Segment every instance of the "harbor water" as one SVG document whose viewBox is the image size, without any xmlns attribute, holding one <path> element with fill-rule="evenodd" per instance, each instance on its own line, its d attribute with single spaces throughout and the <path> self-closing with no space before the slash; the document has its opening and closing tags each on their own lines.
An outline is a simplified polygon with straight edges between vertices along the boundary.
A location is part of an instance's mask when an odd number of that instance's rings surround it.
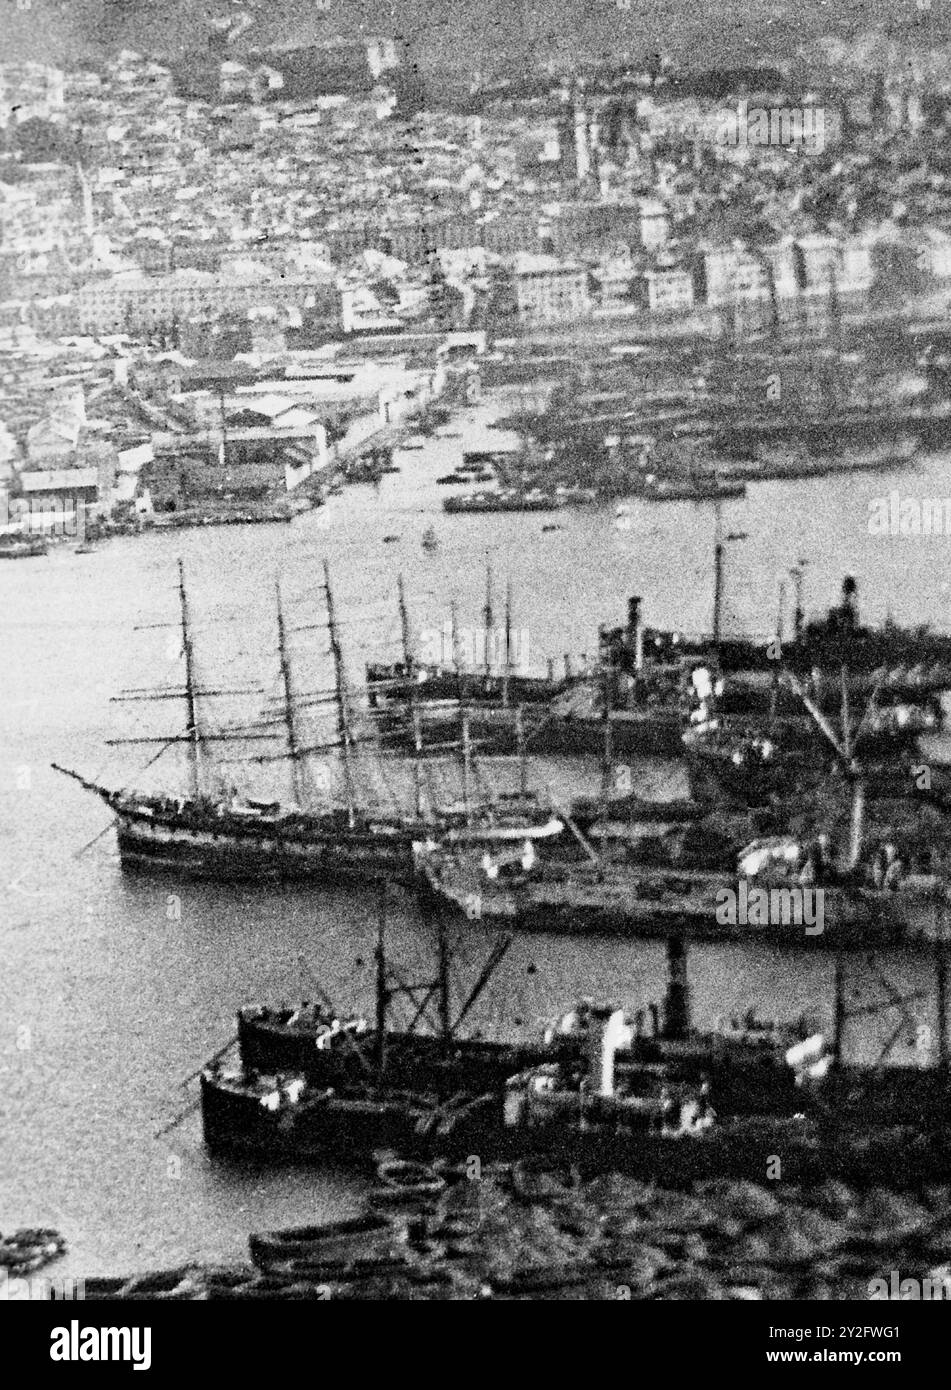
<svg viewBox="0 0 951 1390">
<path fill-rule="evenodd" d="M 632 503 L 620 518 L 610 504 L 543 514 L 444 515 L 436 478 L 459 463 L 462 447 L 491 448 L 487 409 L 456 419 L 451 434 L 395 456 L 400 469 L 374 486 L 354 486 L 288 525 L 211 527 L 112 540 L 81 556 L 69 545 L 3 566 L 0 575 L 0 1153 L 0 1231 L 27 1223 L 58 1227 L 71 1243 L 62 1274 L 122 1273 L 197 1259 L 239 1259 L 251 1229 L 345 1216 L 360 1206 L 361 1180 L 335 1168 L 263 1170 L 211 1161 L 203 1152 L 191 1072 L 233 1034 L 233 1010 L 251 1000 L 308 997 L 317 981 L 343 1007 L 372 1005 L 372 949 L 379 903 L 374 892 L 188 882 L 123 875 L 104 805 L 49 769 L 54 760 L 115 785 L 179 788 L 182 770 L 176 745 L 145 770 L 158 744 L 105 745 L 108 738 L 173 737 L 183 727 L 180 701 L 112 702 L 117 691 L 181 682 L 176 561 L 184 560 L 200 684 L 239 692 L 205 701 L 202 716 L 219 728 L 278 708 L 274 580 L 280 575 L 300 690 L 322 693 L 331 685 L 321 570 L 328 559 L 349 669 L 358 678 L 365 661 L 399 658 L 396 575 L 403 574 L 415 629 L 432 637 L 456 603 L 460 636 L 475 651 L 483 628 L 487 558 L 494 574 L 496 624 L 511 582 L 520 663 L 532 669 L 596 654 L 598 624 L 623 622 L 627 595 L 641 594 L 648 624 L 698 631 L 711 628 L 714 510 L 704 505 Z M 870 534 L 870 504 L 896 489 L 903 498 L 944 497 L 949 459 L 936 456 L 898 472 L 750 486 L 745 499 L 724 504 L 724 629 L 769 634 L 775 627 L 780 583 L 804 560 L 806 608 L 815 613 L 836 600 L 844 569 L 857 576 L 863 619 L 951 627 L 951 537 Z M 665 956 L 659 944 L 540 936 L 517 939 L 472 1021 L 489 1033 L 532 1031 L 582 993 L 638 1007 L 662 992 Z M 694 948 L 689 956 L 695 1018 L 700 1025 L 753 1004 L 765 1013 L 831 1017 L 832 959 L 826 954 L 731 946 Z M 848 1040 L 852 1052 L 874 1058 L 893 1037 L 895 1059 L 925 1054 L 934 1025 L 929 1001 L 917 1000 L 863 1020 Z M 880 953 L 849 964 L 848 999 L 862 1004 L 930 987 L 930 962 Z M 262 795 L 287 795 L 286 770 L 257 744 L 226 743 L 207 775 Z M 390 953 L 417 979 L 430 969 L 430 928 L 412 901 L 392 895 L 387 908 Z M 597 766 L 536 762 L 535 785 L 561 798 L 596 786 Z M 458 930 L 457 987 L 474 980 L 492 939 L 469 924 Z M 649 796 L 681 795 L 685 786 L 677 764 L 650 763 L 634 769 L 635 786 Z M 397 767 L 366 759 L 366 794 L 398 799 L 406 792 Z M 333 783 L 330 765 L 311 769 L 318 793 Z M 487 781 L 513 777 L 512 763 L 484 768 Z M 431 525 L 439 545 L 420 543 Z"/>
</svg>

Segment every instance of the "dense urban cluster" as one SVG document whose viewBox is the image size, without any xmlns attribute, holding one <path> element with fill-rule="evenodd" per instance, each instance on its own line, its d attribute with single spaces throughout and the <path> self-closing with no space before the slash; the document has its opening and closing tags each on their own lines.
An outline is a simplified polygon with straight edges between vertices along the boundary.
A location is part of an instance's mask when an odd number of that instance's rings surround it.
<svg viewBox="0 0 951 1390">
<path fill-rule="evenodd" d="M 856 47 L 823 40 L 795 66 L 693 74 L 678 72 L 662 54 L 647 64 L 542 75 L 439 95 L 437 105 L 391 38 L 265 51 L 243 48 L 219 27 L 202 56 L 165 63 L 132 51 L 60 71 L 34 61 L 4 66 L 0 168 L 0 325 L 7 403 L 0 442 L 0 481 L 14 497 L 31 490 L 111 510 L 141 498 L 140 469 L 169 441 L 206 462 L 209 444 L 221 459 L 231 423 L 232 460 L 279 430 L 298 482 L 360 416 L 383 423 L 445 388 L 448 335 L 470 334 L 469 345 L 499 338 L 610 332 L 709 334 L 728 316 L 733 325 L 804 324 L 833 305 L 859 315 L 908 308 L 940 313 L 951 285 L 947 141 L 951 104 L 943 50 L 871 38 Z M 237 387 L 257 388 L 255 412 L 230 419 Z M 329 365 L 357 362 L 360 390 Z M 317 392 L 301 388 L 302 364 L 322 385 Z"/>
</svg>

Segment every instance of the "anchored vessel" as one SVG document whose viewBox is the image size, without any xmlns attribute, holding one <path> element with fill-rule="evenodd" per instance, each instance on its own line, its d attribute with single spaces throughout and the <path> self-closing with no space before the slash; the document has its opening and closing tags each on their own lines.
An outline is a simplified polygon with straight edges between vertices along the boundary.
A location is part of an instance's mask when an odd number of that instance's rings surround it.
<svg viewBox="0 0 951 1390">
<path fill-rule="evenodd" d="M 187 718 L 184 732 L 169 739 L 141 739 L 165 747 L 185 743 L 190 761 L 188 795 L 152 795 L 106 787 L 54 763 L 54 767 L 101 797 L 116 818 L 119 850 L 124 868 L 169 869 L 192 874 L 234 878 L 315 878 L 320 879 L 382 877 L 409 883 L 415 874 L 414 844 L 437 829 L 458 844 L 486 845 L 499 841 L 523 843 L 559 833 L 562 825 L 528 794 L 487 805 L 466 798 L 464 804 L 425 815 L 419 804 L 414 815 L 378 812 L 361 805 L 357 795 L 352 714 L 328 571 L 325 566 L 325 593 L 335 677 L 336 738 L 316 745 L 306 739 L 299 723 L 300 698 L 295 689 L 279 587 L 277 595 L 278 635 L 282 691 L 281 716 L 287 748 L 280 755 L 292 764 L 294 803 L 264 802 L 235 794 L 220 797 L 208 789 L 206 767 L 210 745 L 220 741 L 274 741 L 275 734 L 259 726 L 222 733 L 208 732 L 198 710 L 201 697 L 231 692 L 201 690 L 197 682 L 189 604 L 180 562 L 179 591 L 185 678 L 184 691 L 134 692 L 129 699 L 184 699 Z M 343 787 L 342 804 L 312 809 L 307 759 L 331 749 L 340 750 Z"/>
<path fill-rule="evenodd" d="M 369 667 L 367 672 L 371 703 L 380 713 L 382 734 L 407 742 L 413 734 L 405 714 L 408 681 L 416 681 L 416 715 L 430 738 L 440 739 L 456 717 L 459 701 L 469 703 L 473 737 L 491 752 L 517 752 L 519 731 L 530 751 L 544 756 L 599 753 L 605 716 L 609 719 L 615 754 L 684 757 L 683 734 L 715 713 L 716 727 L 741 740 L 749 732 L 811 757 L 821 748 L 821 737 L 797 690 L 780 680 L 783 670 L 796 678 L 826 717 L 838 711 L 844 685 L 848 698 L 866 700 L 874 691 L 877 704 L 864 732 L 888 754 L 914 751 L 919 738 L 943 729 L 942 694 L 951 688 L 951 636 L 888 625 L 875 629 L 859 623 L 854 579 L 844 580 L 842 601 L 822 619 L 806 624 L 802 607 L 803 566 L 795 570 L 796 596 L 793 635 L 787 642 L 781 632 L 764 639 L 726 637 L 721 630 L 724 543 L 715 542 L 713 635 L 697 636 L 644 626 L 640 597 L 631 597 L 625 626 L 600 629 L 597 668 L 584 674 L 572 673 L 567 660 L 564 675 L 528 676 L 514 670 L 510 601 L 507 607 L 503 659 L 495 669 L 467 670 L 459 662 Z M 688 760 L 702 783 L 703 763 L 714 782 L 722 739 L 711 737 L 709 726 L 689 743 Z M 492 635 L 491 578 L 486 605 L 486 633 Z"/>
<path fill-rule="evenodd" d="M 566 498 L 559 494 L 534 489 L 524 492 L 513 489 L 503 489 L 498 491 L 485 491 L 449 496 L 443 500 L 443 510 L 450 513 L 521 512 L 541 512 L 562 509 L 568 504 Z"/>
<path fill-rule="evenodd" d="M 386 1011 L 396 993 L 378 945 L 377 1023 L 310 1012 L 304 1020 L 269 1011 L 241 1015 L 237 1051 L 208 1065 L 201 1077 L 204 1138 L 213 1152 L 244 1150 L 275 1157 L 316 1155 L 335 1149 L 363 1161 L 383 1144 L 414 1155 L 476 1151 L 482 1154 L 543 1150 L 566 1151 L 607 1167 L 641 1162 L 652 1139 L 702 1131 L 712 1120 L 711 1091 L 726 1114 L 791 1113 L 799 1103 L 799 1085 L 808 1074 L 819 1074 L 828 1063 L 825 1041 L 802 1021 L 787 1028 L 746 1016 L 713 1033 L 698 1032 L 690 1025 L 685 948 L 680 938 L 669 945 L 670 976 L 665 1006 L 626 1020 L 620 1012 L 582 1000 L 534 1043 L 498 1044 L 458 1037 L 458 1027 L 505 954 L 507 939 L 498 943 L 454 1022 L 450 1022 L 448 958 L 442 933 L 437 980 L 425 988 L 437 1001 L 437 1029 L 431 1037 L 389 1028 Z M 562 1110 L 556 1133 L 544 1133 L 533 1097 L 558 1094 L 556 1087 L 537 1085 L 542 1079 L 591 1077 L 598 1072 L 598 1088 L 579 1109 L 577 1089 L 571 1115 Z M 614 1139 L 603 1152 L 605 1117 Z M 609 1072 L 616 1097 L 613 1107 L 605 1087 Z"/>
<path fill-rule="evenodd" d="M 617 1008 L 582 1000 L 547 1031 L 540 1043 L 495 1052 L 491 1066 L 447 1025 L 427 1044 L 386 1028 L 387 988 L 379 987 L 376 1033 L 364 1019 L 351 1029 L 326 1016 L 326 1042 L 296 1071 L 269 1063 L 269 1040 L 263 1037 L 254 1068 L 243 1055 L 247 1039 L 227 1061 L 215 1060 L 201 1075 L 205 1140 L 212 1152 L 250 1152 L 272 1160 L 344 1153 L 350 1161 L 369 1162 L 382 1145 L 415 1159 L 466 1155 L 577 1163 L 584 1171 L 623 1171 L 674 1182 L 724 1175 L 761 1178 L 778 1153 L 785 1181 L 816 1181 L 835 1176 L 854 1182 L 916 1183 L 942 1176 L 951 1157 L 951 1080 L 948 1072 L 946 959 L 943 943 L 936 952 L 937 1039 L 936 1058 L 924 1065 L 859 1065 L 845 1061 L 846 989 L 842 958 L 836 963 L 834 1036 L 831 1046 L 804 1019 L 790 1026 L 767 1023 L 748 1013 L 705 1033 L 691 1025 L 685 942 L 678 934 L 668 941 L 669 978 L 665 1005 L 630 1018 Z M 414 1050 L 418 1070 L 413 1081 L 402 1068 L 405 1047 Z M 385 1058 L 391 1046 L 396 1062 L 390 1073 Z"/>
<path fill-rule="evenodd" d="M 787 806 L 771 814 L 705 812 L 692 803 L 677 803 L 666 816 L 660 804 L 647 817 L 635 802 L 628 809 L 628 820 L 612 820 L 610 742 L 605 745 L 602 813 L 598 819 L 593 804 L 586 807 L 589 835 L 584 834 L 569 813 L 562 813 L 583 855 L 556 842 L 528 861 L 503 852 L 473 853 L 430 842 L 420 850 L 423 891 L 439 906 L 476 921 L 533 931 L 655 936 L 678 930 L 706 940 L 748 939 L 795 947 L 835 948 L 893 942 L 923 944 L 934 939 L 951 877 L 951 843 L 943 807 L 868 797 L 868 771 L 855 757 L 859 739 L 850 722 L 843 724 L 843 744 L 828 725 L 826 731 L 842 763 L 838 786 L 849 794 L 844 803 L 830 786 L 814 792 L 807 806 Z"/>
</svg>

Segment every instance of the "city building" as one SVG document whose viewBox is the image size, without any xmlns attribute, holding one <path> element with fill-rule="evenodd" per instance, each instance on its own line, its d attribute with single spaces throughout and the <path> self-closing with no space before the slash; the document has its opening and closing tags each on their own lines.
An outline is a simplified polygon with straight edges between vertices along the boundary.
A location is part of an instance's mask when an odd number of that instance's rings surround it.
<svg viewBox="0 0 951 1390">
<path fill-rule="evenodd" d="M 315 274 L 279 275 L 267 273 L 242 276 L 183 269 L 164 275 L 148 276 L 133 272 L 86 284 L 76 295 L 80 332 L 140 334 L 169 329 L 187 318 L 234 314 L 268 306 L 293 306 L 302 311 L 323 313 L 329 328 L 340 328 L 341 302 L 335 279 Z"/>
<path fill-rule="evenodd" d="M 12 120 L 16 125 L 34 118 L 48 120 L 61 112 L 64 106 L 65 94 L 64 74 L 62 70 L 41 63 L 28 61 L 20 63 L 3 63 L 0 67 L 0 128 L 6 128 Z"/>
<path fill-rule="evenodd" d="M 549 256 L 521 254 L 515 257 L 510 270 L 517 320 L 524 326 L 562 322 L 587 317 L 591 308 L 589 292 L 588 273 L 583 265 Z"/>
<path fill-rule="evenodd" d="M 694 277 L 682 267 L 670 266 L 647 270 L 633 277 L 632 294 L 639 307 L 655 313 L 684 311 L 692 308 L 694 303 Z"/>
</svg>

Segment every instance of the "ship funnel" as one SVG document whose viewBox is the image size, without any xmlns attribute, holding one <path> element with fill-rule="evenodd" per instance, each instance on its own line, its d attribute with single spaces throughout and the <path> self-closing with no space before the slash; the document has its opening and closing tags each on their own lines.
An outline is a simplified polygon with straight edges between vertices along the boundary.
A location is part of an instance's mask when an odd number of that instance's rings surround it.
<svg viewBox="0 0 951 1390">
<path fill-rule="evenodd" d="M 858 615 L 857 582 L 853 576 L 848 575 L 843 578 L 842 591 L 841 613 L 845 624 L 852 628 L 858 627 Z"/>
<path fill-rule="evenodd" d="M 684 1039 L 690 1030 L 690 1001 L 687 971 L 687 953 L 685 939 L 681 936 L 671 936 L 667 943 L 668 980 L 664 1014 L 664 1030 L 667 1037 L 673 1039 Z"/>
<path fill-rule="evenodd" d="M 597 1006 L 591 1009 L 588 1028 L 589 1063 L 588 1072 L 589 1089 L 592 1093 L 604 1097 L 614 1096 L 615 1055 L 619 1049 L 631 1045 L 631 1030 L 625 1021 L 623 1011 L 609 1006 Z"/>
<path fill-rule="evenodd" d="M 629 653 L 633 656 L 634 668 L 638 672 L 642 670 L 643 664 L 643 625 L 641 613 L 641 598 L 637 596 L 631 596 L 628 602 L 627 643 Z"/>
</svg>

